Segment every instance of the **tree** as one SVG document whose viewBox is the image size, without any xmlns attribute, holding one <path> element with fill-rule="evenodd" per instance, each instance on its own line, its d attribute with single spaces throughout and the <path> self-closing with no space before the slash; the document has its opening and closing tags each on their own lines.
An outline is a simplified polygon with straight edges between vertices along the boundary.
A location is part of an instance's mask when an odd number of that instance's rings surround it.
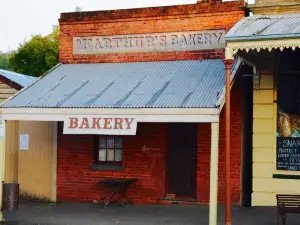
<svg viewBox="0 0 300 225">
<path fill-rule="evenodd" d="M 8 60 L 8 55 L 9 54 L 5 53 L 0 52 L 0 69 L 4 69 L 7 70 L 9 69 Z"/>
<path fill-rule="evenodd" d="M 31 40 L 27 41 L 20 45 L 18 49 L 9 56 L 9 61 L 8 61 L 10 69 L 16 72 L 33 76 L 37 77 L 40 76 L 50 69 L 58 63 L 58 57 L 59 35 L 59 26 L 54 26 L 52 33 L 46 36 L 36 35 L 32 36 Z"/>
</svg>

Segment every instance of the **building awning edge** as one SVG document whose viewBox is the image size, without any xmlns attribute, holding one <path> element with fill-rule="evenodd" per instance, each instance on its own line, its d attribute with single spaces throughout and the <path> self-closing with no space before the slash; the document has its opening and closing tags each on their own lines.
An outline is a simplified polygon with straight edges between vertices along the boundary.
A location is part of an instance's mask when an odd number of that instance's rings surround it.
<svg viewBox="0 0 300 225">
<path fill-rule="evenodd" d="M 65 121 L 65 119 L 71 116 L 93 115 L 102 116 L 120 116 L 118 115 L 134 117 L 139 122 L 206 122 L 206 123 L 219 122 L 219 110 L 215 108 L 189 109 L 182 108 L 180 109 L 164 109 L 160 108 L 150 109 L 102 109 L 96 108 L 92 109 L 64 108 L 47 109 L 45 108 L 2 108 L 2 112 L 4 120 L 14 120 L 37 121 Z"/>
</svg>

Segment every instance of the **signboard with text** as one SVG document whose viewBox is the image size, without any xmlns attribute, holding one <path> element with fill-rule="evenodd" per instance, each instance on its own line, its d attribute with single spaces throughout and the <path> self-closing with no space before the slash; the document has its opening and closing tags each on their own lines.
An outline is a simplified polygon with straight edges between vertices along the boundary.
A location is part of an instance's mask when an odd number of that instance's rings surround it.
<svg viewBox="0 0 300 225">
<path fill-rule="evenodd" d="M 161 33 L 139 34 L 105 36 L 75 37 L 73 39 L 73 54 L 99 54 L 116 53 L 139 52 L 152 52 L 175 51 L 190 51 L 197 50 L 220 49 L 225 48 L 225 30 L 209 30 L 205 31 L 199 31 L 177 32 Z"/>
<path fill-rule="evenodd" d="M 110 135 L 135 135 L 137 128 L 137 123 L 136 119 L 131 117 L 125 116 L 92 116 L 71 116 L 67 118 L 64 122 L 64 134 L 89 134 Z"/>
<path fill-rule="evenodd" d="M 300 171 L 300 138 L 288 137 L 277 137 L 277 170 L 298 171 Z"/>
</svg>

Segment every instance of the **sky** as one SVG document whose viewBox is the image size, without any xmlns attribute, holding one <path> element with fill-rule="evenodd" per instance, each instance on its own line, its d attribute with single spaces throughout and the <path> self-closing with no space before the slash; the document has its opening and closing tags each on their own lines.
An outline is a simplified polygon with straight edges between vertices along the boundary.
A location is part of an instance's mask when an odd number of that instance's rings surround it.
<svg viewBox="0 0 300 225">
<path fill-rule="evenodd" d="M 52 31 L 52 26 L 58 24 L 58 20 L 61 12 L 73 12 L 77 6 L 83 7 L 83 11 L 104 10 L 114 9 L 135 8 L 167 5 L 190 4 L 194 4 L 198 0 L 47 0 L 7 0 L 1 2 L 1 8 L 0 19 L 1 23 L 0 38 L 0 51 L 7 52 L 15 49 L 26 40 L 30 39 L 31 35 L 39 34 L 46 35 Z M 255 0 L 249 0 L 250 2 Z"/>
</svg>

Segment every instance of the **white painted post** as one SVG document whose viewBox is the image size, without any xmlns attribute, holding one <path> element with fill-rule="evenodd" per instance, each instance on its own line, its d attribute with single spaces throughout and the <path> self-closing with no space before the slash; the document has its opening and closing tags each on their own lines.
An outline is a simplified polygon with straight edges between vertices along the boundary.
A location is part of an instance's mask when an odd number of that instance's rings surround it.
<svg viewBox="0 0 300 225">
<path fill-rule="evenodd" d="M 2 207 L 3 186 L 3 185 L 5 173 L 5 120 L 2 119 L 2 116 L 0 119 L 0 156 L 0 222 L 4 220 L 3 216 L 3 212 L 1 211 Z"/>
<path fill-rule="evenodd" d="M 209 225 L 217 225 L 217 208 L 218 200 L 217 202 L 218 196 L 218 171 L 219 151 L 219 123 L 211 123 L 211 150 L 210 171 L 210 193 L 209 214 Z"/>
<path fill-rule="evenodd" d="M 53 123 L 52 138 L 52 148 L 51 167 L 51 180 L 52 184 L 51 191 L 51 196 L 50 200 L 53 202 L 56 202 L 57 200 L 57 146 L 58 126 L 58 122 L 51 122 Z"/>
</svg>

